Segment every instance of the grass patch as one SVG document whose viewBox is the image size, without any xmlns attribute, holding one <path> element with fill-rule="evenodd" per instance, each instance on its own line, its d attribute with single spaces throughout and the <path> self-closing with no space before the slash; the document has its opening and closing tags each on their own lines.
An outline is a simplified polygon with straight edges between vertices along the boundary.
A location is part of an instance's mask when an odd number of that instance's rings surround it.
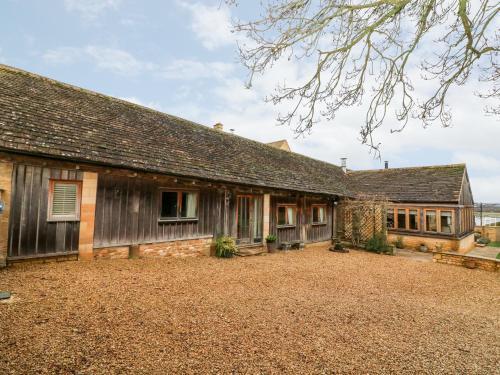
<svg viewBox="0 0 500 375">
<path fill-rule="evenodd" d="M 496 242 L 491 242 L 486 246 L 492 247 L 496 247 L 500 248 L 500 241 L 494 241 Z"/>
<path fill-rule="evenodd" d="M 500 259 L 500 252 L 498 253 L 497 254 L 496 259 Z"/>
</svg>

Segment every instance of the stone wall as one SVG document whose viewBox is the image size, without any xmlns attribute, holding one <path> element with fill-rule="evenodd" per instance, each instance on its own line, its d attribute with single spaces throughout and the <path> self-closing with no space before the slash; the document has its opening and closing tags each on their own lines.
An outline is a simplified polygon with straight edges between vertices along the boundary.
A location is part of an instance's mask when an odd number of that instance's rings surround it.
<svg viewBox="0 0 500 375">
<path fill-rule="evenodd" d="M 181 240 L 137 245 L 137 255 L 144 258 L 165 257 L 172 256 L 176 257 L 199 256 L 210 256 L 213 243 L 213 237 L 204 237 L 195 239 Z M 118 246 L 114 247 L 95 248 L 93 252 L 94 259 L 112 259 L 127 258 L 131 255 L 130 246 Z"/>
<path fill-rule="evenodd" d="M 0 212 L 0 268 L 4 267 L 6 266 L 6 262 L 8 250 L 8 234 L 11 200 L 12 178 L 13 164 L 10 162 L 0 161 L 0 186 L 1 198 L 4 204 L 3 212 Z"/>
<path fill-rule="evenodd" d="M 475 268 L 493 272 L 497 272 L 500 267 L 500 260 L 495 259 L 476 256 L 472 256 L 454 253 L 441 252 L 433 254 L 433 261 L 439 263 L 461 266 L 468 268 Z"/>
<path fill-rule="evenodd" d="M 492 241 L 494 242 L 496 241 L 500 241 L 500 226 L 475 226 L 475 231 L 479 232 L 483 236 L 488 238 Z"/>
<path fill-rule="evenodd" d="M 394 243 L 398 237 L 402 237 L 404 247 L 411 249 L 419 249 L 421 244 L 424 243 L 430 251 L 444 252 L 455 251 L 464 253 L 470 250 L 474 247 L 474 235 L 472 234 L 460 239 L 447 239 L 430 237 L 406 235 L 407 234 L 389 233 L 388 238 L 389 243 Z"/>
</svg>

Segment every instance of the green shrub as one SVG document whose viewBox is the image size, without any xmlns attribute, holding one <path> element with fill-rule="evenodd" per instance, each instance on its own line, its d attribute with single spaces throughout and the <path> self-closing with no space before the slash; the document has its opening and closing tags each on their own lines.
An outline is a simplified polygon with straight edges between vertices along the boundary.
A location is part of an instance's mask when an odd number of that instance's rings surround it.
<svg viewBox="0 0 500 375">
<path fill-rule="evenodd" d="M 398 236 L 394 244 L 398 249 L 403 249 L 404 247 L 403 237 L 402 236 Z"/>
<path fill-rule="evenodd" d="M 226 258 L 230 258 L 235 255 L 238 251 L 235 240 L 233 238 L 226 236 L 222 236 L 216 239 L 216 256 L 219 257 Z"/>
<path fill-rule="evenodd" d="M 277 241 L 277 236 L 273 234 L 269 234 L 266 238 L 266 242 L 269 243 L 273 243 Z"/>
<path fill-rule="evenodd" d="M 482 244 L 486 245 L 490 243 L 490 239 L 486 237 L 480 237 L 477 241 L 478 244 Z"/>
<path fill-rule="evenodd" d="M 389 247 L 386 236 L 384 233 L 380 232 L 375 234 L 367 241 L 365 248 L 368 251 L 380 253 L 387 251 Z"/>
<path fill-rule="evenodd" d="M 336 242 L 334 246 L 334 249 L 337 250 L 342 250 L 344 249 L 343 245 L 339 242 Z"/>
</svg>

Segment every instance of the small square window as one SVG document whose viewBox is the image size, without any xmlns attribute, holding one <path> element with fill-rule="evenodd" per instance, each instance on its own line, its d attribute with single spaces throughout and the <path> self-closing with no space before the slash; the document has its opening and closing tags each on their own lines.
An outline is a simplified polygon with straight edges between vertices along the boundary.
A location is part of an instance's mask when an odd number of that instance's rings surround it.
<svg viewBox="0 0 500 375">
<path fill-rule="evenodd" d="M 441 230 L 439 230 L 443 233 L 450 234 L 453 232 L 452 217 L 452 212 L 450 211 L 440 211 L 440 216 Z"/>
<path fill-rule="evenodd" d="M 161 218 L 177 218 L 178 206 L 178 192 L 169 192 L 165 191 L 161 193 L 162 200 L 161 198 Z"/>
<path fill-rule="evenodd" d="M 294 226 L 296 222 L 296 208 L 295 206 L 285 205 L 282 205 L 278 206 L 278 223 L 277 221 L 278 226 Z"/>
<path fill-rule="evenodd" d="M 81 185 L 81 181 L 54 180 L 50 180 L 49 185 L 49 198 L 48 221 L 78 221 L 80 217 Z"/>
<path fill-rule="evenodd" d="M 405 229 L 406 227 L 406 210 L 404 209 L 398 209 L 397 221 L 397 225 L 398 229 Z"/>
<path fill-rule="evenodd" d="M 197 219 L 198 192 L 174 191 L 161 191 L 161 202 L 160 219 L 170 220 L 183 219 Z"/>
<path fill-rule="evenodd" d="M 394 210 L 392 209 L 388 209 L 387 214 L 387 228 L 394 228 Z"/>
<path fill-rule="evenodd" d="M 426 227 L 426 231 L 433 232 L 437 232 L 437 228 L 436 211 L 434 210 L 429 210 L 425 212 Z"/>
<path fill-rule="evenodd" d="M 409 229 L 412 230 L 418 230 L 418 210 L 414 209 L 410 209 L 409 212 Z"/>
<path fill-rule="evenodd" d="M 322 224 L 326 223 L 326 206 L 322 205 L 314 205 L 316 206 L 312 206 L 312 220 L 313 224 Z"/>
</svg>

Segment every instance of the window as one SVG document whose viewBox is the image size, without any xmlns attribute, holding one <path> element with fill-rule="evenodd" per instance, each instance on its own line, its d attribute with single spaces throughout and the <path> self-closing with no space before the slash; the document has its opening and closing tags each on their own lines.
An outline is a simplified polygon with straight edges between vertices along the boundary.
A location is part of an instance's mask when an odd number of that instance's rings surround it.
<svg viewBox="0 0 500 375">
<path fill-rule="evenodd" d="M 278 226 L 294 226 L 296 222 L 296 208 L 295 206 L 287 205 L 279 205 L 278 208 L 278 223 L 277 221 Z"/>
<path fill-rule="evenodd" d="M 418 226 L 419 221 L 418 216 L 418 210 L 416 209 L 410 209 L 409 212 L 409 229 L 412 230 L 418 230 L 419 228 L 419 224 Z"/>
<path fill-rule="evenodd" d="M 161 207 L 160 218 L 168 220 L 185 219 L 197 219 L 198 192 L 172 191 L 161 191 Z"/>
<path fill-rule="evenodd" d="M 452 227 L 452 212 L 450 211 L 440 211 L 440 221 L 441 227 L 440 232 L 444 233 L 451 234 L 453 230 Z"/>
<path fill-rule="evenodd" d="M 397 212 L 398 212 L 397 217 L 397 228 L 400 229 L 405 229 L 406 227 L 406 210 L 404 209 L 398 209 Z"/>
<path fill-rule="evenodd" d="M 80 181 L 70 181 L 50 180 L 49 185 L 49 200 L 48 221 L 78 221 L 80 218 L 81 183 Z"/>
<path fill-rule="evenodd" d="M 427 210 L 425 214 L 426 231 L 435 232 L 437 232 L 437 228 L 436 211 L 434 210 Z"/>
<path fill-rule="evenodd" d="M 387 228 L 394 228 L 394 210 L 392 209 L 388 209 L 387 214 Z"/>
<path fill-rule="evenodd" d="M 324 224 L 327 222 L 326 213 L 326 206 L 324 205 L 313 205 L 312 208 L 312 223 L 315 224 Z"/>
</svg>

